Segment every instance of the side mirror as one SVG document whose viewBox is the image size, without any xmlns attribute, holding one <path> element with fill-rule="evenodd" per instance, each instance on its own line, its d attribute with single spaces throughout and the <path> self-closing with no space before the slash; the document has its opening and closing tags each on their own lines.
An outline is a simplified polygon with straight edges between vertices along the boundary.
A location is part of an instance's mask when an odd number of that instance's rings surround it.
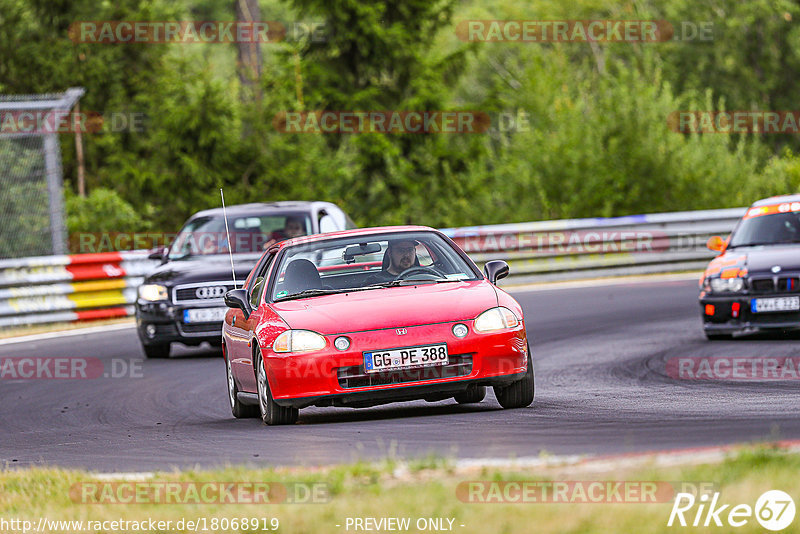
<svg viewBox="0 0 800 534">
<path fill-rule="evenodd" d="M 492 284 L 496 284 L 499 279 L 506 277 L 509 273 L 509 266 L 504 260 L 494 260 L 486 263 L 484 267 L 484 273 L 486 277 Z"/>
<path fill-rule="evenodd" d="M 725 241 L 722 237 L 718 236 L 713 236 L 708 239 L 707 244 L 707 248 L 711 250 L 716 252 L 720 252 L 724 250 L 725 246 Z"/>
<path fill-rule="evenodd" d="M 239 309 L 243 311 L 246 320 L 250 317 L 251 311 L 247 298 L 247 292 L 243 289 L 234 289 L 227 292 L 224 297 L 224 301 L 227 307 L 232 308 Z"/>
<path fill-rule="evenodd" d="M 148 255 L 148 259 L 157 260 L 164 262 L 167 258 L 167 247 L 159 247 L 154 250 Z"/>
</svg>

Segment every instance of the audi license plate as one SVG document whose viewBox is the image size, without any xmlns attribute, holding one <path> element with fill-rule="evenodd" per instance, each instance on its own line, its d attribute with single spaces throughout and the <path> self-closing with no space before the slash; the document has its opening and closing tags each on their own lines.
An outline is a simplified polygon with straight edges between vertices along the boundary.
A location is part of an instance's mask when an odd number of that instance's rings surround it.
<svg viewBox="0 0 800 534">
<path fill-rule="evenodd" d="M 796 296 L 791 297 L 767 298 L 752 299 L 751 303 L 751 311 L 754 313 L 777 312 L 796 311 L 800 310 L 800 297 Z"/>
<path fill-rule="evenodd" d="M 365 369 L 367 373 L 372 373 L 392 370 L 447 365 L 448 361 L 447 344 L 437 344 L 367 352 L 363 352 Z"/>
<path fill-rule="evenodd" d="M 227 307 L 220 307 L 216 308 L 209 308 L 187 309 L 184 310 L 183 323 L 199 323 L 222 322 L 228 309 Z"/>
</svg>

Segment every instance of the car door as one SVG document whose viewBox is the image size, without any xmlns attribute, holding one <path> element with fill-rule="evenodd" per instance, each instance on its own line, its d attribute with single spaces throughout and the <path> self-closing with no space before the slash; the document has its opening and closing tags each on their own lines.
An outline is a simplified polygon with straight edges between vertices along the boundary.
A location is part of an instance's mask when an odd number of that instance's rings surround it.
<svg viewBox="0 0 800 534">
<path fill-rule="evenodd" d="M 263 308 L 260 304 L 263 300 L 263 294 L 268 282 L 267 275 L 276 253 L 271 253 L 255 269 L 253 275 L 245 288 L 252 312 L 246 319 L 242 311 L 237 309 L 236 325 L 230 329 L 237 336 L 236 345 L 236 359 L 231 361 L 232 368 L 243 391 L 256 392 L 256 384 L 253 370 L 252 351 L 252 343 L 255 329 L 258 324 L 263 312 Z"/>
</svg>

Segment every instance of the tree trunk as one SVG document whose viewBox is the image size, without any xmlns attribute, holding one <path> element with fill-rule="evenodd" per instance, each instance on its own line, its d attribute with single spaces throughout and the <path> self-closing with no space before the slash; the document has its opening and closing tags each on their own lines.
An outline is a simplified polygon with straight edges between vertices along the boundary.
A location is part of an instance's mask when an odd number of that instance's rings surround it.
<svg viewBox="0 0 800 534">
<path fill-rule="evenodd" d="M 262 56 L 260 43 L 254 40 L 251 42 L 237 42 L 237 69 L 240 81 L 240 101 L 246 105 L 258 105 L 261 100 L 261 90 Z M 234 0 L 235 15 L 237 23 L 251 23 L 260 21 L 260 12 L 258 0 Z M 243 136 L 248 135 L 251 129 L 249 124 L 245 122 L 243 130 Z M 253 31 L 248 32 L 251 36 Z"/>
</svg>

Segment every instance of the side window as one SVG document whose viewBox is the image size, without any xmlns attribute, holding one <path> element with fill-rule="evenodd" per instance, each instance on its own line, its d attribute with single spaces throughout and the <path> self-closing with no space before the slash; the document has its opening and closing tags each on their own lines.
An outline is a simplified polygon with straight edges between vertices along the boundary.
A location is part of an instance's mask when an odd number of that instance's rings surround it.
<svg viewBox="0 0 800 534">
<path fill-rule="evenodd" d="M 253 309 L 257 308 L 263 294 L 266 283 L 266 275 L 271 264 L 276 254 L 271 254 L 262 265 L 258 268 L 258 272 L 255 273 L 255 277 L 252 281 L 252 289 L 249 293 L 250 304 Z"/>
<path fill-rule="evenodd" d="M 417 257 L 421 266 L 431 266 L 434 262 L 432 256 L 426 245 L 420 243 L 416 248 Z"/>
<path fill-rule="evenodd" d="M 337 224 L 333 217 L 323 210 L 318 213 L 318 217 L 319 229 L 320 233 L 334 232 L 340 229 Z"/>
</svg>

